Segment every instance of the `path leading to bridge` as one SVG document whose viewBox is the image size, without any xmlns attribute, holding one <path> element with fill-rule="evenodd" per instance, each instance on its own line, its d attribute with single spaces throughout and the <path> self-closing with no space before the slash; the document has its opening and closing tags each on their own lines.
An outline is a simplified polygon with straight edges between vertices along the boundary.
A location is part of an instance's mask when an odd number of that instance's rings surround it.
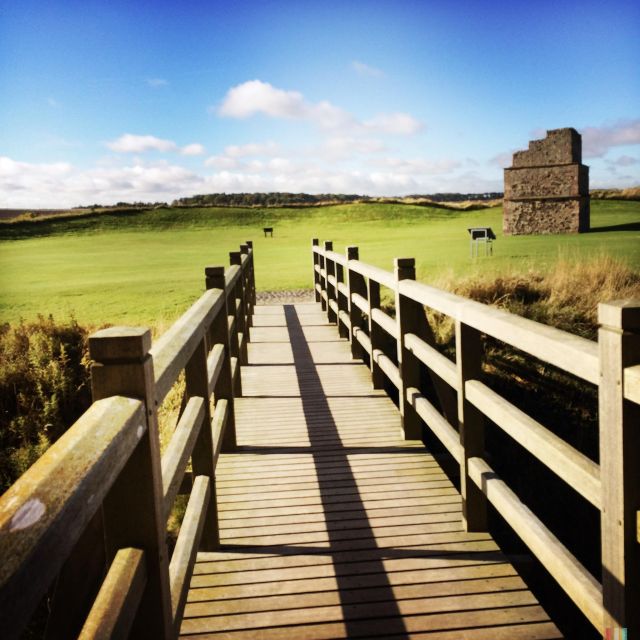
<svg viewBox="0 0 640 640">
<path fill-rule="evenodd" d="M 184 638 L 322 639 L 329 638 L 424 638 L 482 640 L 550 639 L 562 637 L 488 533 L 466 533 L 461 524 L 461 497 L 421 442 L 403 440 L 398 410 L 383 391 L 372 390 L 368 368 L 352 359 L 348 342 L 340 339 L 317 303 L 256 306 L 249 346 L 249 365 L 242 368 L 243 397 L 236 399 L 238 451 L 221 455 L 216 472 L 222 547 L 219 553 L 199 553 L 181 631 Z"/>
</svg>

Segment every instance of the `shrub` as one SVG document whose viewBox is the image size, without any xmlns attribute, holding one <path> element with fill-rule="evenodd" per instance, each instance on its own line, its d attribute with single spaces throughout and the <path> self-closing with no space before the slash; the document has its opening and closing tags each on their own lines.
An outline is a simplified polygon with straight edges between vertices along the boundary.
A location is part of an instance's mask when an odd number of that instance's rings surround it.
<svg viewBox="0 0 640 640">
<path fill-rule="evenodd" d="M 14 326 L 0 324 L 0 412 L 0 491 L 4 491 L 54 442 L 65 432 L 90 405 L 87 341 L 88 331 L 73 320 L 66 324 L 56 324 L 52 317 L 39 317 L 36 322 L 21 322 Z"/>
</svg>

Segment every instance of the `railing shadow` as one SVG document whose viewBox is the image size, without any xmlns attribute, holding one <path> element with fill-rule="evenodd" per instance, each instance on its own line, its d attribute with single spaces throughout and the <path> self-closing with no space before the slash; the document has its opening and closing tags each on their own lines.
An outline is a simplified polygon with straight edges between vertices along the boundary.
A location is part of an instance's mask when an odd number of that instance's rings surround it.
<svg viewBox="0 0 640 640">
<path fill-rule="evenodd" d="M 371 545 L 375 547 L 375 533 L 367 517 L 365 507 L 349 462 L 348 450 L 344 448 L 315 364 L 294 305 L 284 305 L 285 320 L 292 348 L 294 363 L 311 450 L 318 443 L 325 447 L 328 441 L 334 441 L 336 448 L 332 456 L 332 467 L 339 463 L 343 471 L 341 486 L 351 489 L 354 509 L 365 514 L 361 526 L 361 538 L 369 540 Z M 387 577 L 382 559 L 373 560 L 371 572 L 377 574 L 377 587 L 383 594 L 383 600 L 388 603 L 385 609 L 385 635 L 401 638 L 408 637 L 406 628 L 395 599 L 393 589 Z M 357 623 L 361 623 L 362 618 L 353 618 L 350 606 L 361 603 L 357 589 L 353 589 L 353 581 L 345 576 L 347 566 L 345 560 L 336 555 L 332 555 L 334 569 L 347 638 L 358 633 Z M 323 509 L 327 512 L 334 511 L 336 496 L 332 492 L 332 480 L 324 473 L 327 462 L 324 457 L 314 452 L 313 457 Z M 336 529 L 327 526 L 330 549 L 339 545 Z"/>
</svg>

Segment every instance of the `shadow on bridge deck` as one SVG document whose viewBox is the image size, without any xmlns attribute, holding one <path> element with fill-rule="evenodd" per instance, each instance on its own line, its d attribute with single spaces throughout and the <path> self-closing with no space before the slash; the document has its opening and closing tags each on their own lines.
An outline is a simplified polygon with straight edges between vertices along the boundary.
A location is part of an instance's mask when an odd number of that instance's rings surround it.
<svg viewBox="0 0 640 640">
<path fill-rule="evenodd" d="M 236 400 L 239 451 L 221 456 L 217 480 L 222 542 L 220 553 L 199 553 L 182 627 L 183 637 L 214 638 L 403 638 L 416 637 L 503 640 L 560 638 L 560 634 L 487 533 L 466 533 L 461 526 L 459 495 L 421 442 L 402 440 L 398 411 L 383 392 L 371 390 L 368 368 L 351 360 L 348 343 L 339 339 L 316 304 L 257 306 L 249 349 L 249 366 L 242 369 L 243 398 Z"/>
</svg>

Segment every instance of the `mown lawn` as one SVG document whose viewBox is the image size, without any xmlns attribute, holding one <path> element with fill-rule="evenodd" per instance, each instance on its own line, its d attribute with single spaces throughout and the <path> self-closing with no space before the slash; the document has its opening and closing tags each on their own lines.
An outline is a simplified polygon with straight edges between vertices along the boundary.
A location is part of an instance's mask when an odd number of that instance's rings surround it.
<svg viewBox="0 0 640 640">
<path fill-rule="evenodd" d="M 311 239 L 333 240 L 335 250 L 343 252 L 346 245 L 359 245 L 361 259 L 390 270 L 394 257 L 416 257 L 419 280 L 434 282 L 444 275 L 486 274 L 488 278 L 502 272 L 549 268 L 559 257 L 572 259 L 605 253 L 618 257 L 640 270 L 640 202 L 592 201 L 592 233 L 577 235 L 503 237 L 501 232 L 502 208 L 466 213 L 410 205 L 358 204 L 309 209 L 246 210 L 238 209 L 167 209 L 122 215 L 103 214 L 94 217 L 16 225 L 0 224 L 0 321 L 12 321 L 51 314 L 59 321 L 74 315 L 81 324 L 117 323 L 163 325 L 177 317 L 203 291 L 205 265 L 228 264 L 228 252 L 249 238 L 254 241 L 257 287 L 264 290 L 311 288 Z M 470 259 L 467 226 L 491 226 L 498 236 L 492 258 Z M 263 238 L 262 226 L 275 226 L 274 238 Z"/>
</svg>

